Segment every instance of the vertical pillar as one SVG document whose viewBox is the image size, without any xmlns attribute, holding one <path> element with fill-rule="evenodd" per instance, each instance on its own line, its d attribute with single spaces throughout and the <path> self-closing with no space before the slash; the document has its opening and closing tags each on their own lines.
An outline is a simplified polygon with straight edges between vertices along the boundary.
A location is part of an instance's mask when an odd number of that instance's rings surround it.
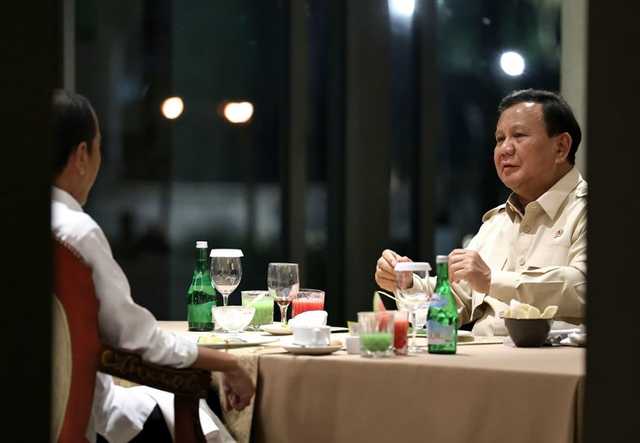
<svg viewBox="0 0 640 443">
<path fill-rule="evenodd" d="M 436 205 L 435 200 L 437 129 L 438 116 L 436 51 L 437 43 L 437 6 L 435 0 L 424 0 L 417 4 L 414 21 L 415 25 L 417 44 L 415 44 L 418 63 L 418 71 L 416 89 L 419 95 L 418 106 L 416 114 L 417 122 L 416 126 L 419 132 L 418 143 L 415 148 L 414 177 L 412 201 L 412 212 L 413 216 L 412 231 L 413 237 L 417 247 L 416 259 L 429 261 L 435 261 L 434 250 L 435 214 Z M 432 262 L 434 270 L 436 264 Z"/>
<path fill-rule="evenodd" d="M 51 335 L 52 265 L 50 220 L 53 123 L 51 112 L 52 89 L 62 87 L 62 51 L 61 2 L 22 1 L 0 2 L 0 82 L 3 88 L 0 116 L 0 186 L 3 190 L 0 224 L 0 261 L 1 265 L 0 292 L 0 332 L 4 338 L 0 376 L 3 381 L 0 414 L 2 418 L 2 441 L 50 441 L 51 367 L 50 339 Z"/>
<path fill-rule="evenodd" d="M 308 110 L 309 104 L 308 81 L 308 5 L 306 0 L 290 0 L 289 7 L 289 56 L 290 64 L 289 68 L 288 101 L 288 134 L 289 138 L 283 154 L 283 180 L 282 231 L 284 235 L 286 260 L 299 264 L 301 282 L 304 286 L 306 272 L 306 250 L 305 243 L 306 221 L 306 179 L 307 175 L 306 154 L 308 143 Z"/>
<path fill-rule="evenodd" d="M 637 434 L 638 402 L 640 395 L 640 380 L 638 376 L 638 363 L 637 322 L 634 314 L 640 311 L 640 300 L 636 286 L 638 241 L 637 232 L 638 222 L 635 198 L 640 192 L 640 181 L 637 176 L 640 154 L 637 131 L 639 111 L 637 103 L 640 93 L 636 60 L 638 52 L 638 29 L 637 18 L 640 14 L 640 4 L 624 0 L 613 0 L 605 2 L 591 0 L 588 6 L 588 75 L 586 120 L 590 147 L 588 152 L 589 182 L 589 210 L 588 251 L 589 266 L 587 312 L 588 342 L 586 368 L 587 374 L 584 434 L 586 443 L 633 440 L 631 436 Z"/>
<path fill-rule="evenodd" d="M 576 164 L 582 175 L 587 179 L 587 139 L 588 131 L 586 118 L 587 108 L 587 38 L 588 0 L 572 0 L 562 2 L 562 22 L 561 59 L 560 92 L 572 108 L 583 133 L 583 138 L 576 156 Z"/>
<path fill-rule="evenodd" d="M 390 148 L 390 72 L 389 13 L 387 0 L 348 0 L 346 15 L 346 112 L 345 229 L 345 286 L 344 301 L 346 320 L 355 319 L 357 311 L 371 308 L 372 293 L 377 287 L 374 278 L 376 261 L 389 241 L 389 218 Z"/>
</svg>

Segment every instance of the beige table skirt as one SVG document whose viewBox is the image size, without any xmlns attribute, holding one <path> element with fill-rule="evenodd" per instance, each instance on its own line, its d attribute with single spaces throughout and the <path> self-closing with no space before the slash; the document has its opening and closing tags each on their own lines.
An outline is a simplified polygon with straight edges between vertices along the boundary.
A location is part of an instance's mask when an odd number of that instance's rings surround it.
<svg viewBox="0 0 640 443">
<path fill-rule="evenodd" d="M 495 344 L 483 346 L 460 346 L 456 355 L 450 356 L 428 354 L 383 360 L 372 360 L 344 354 L 325 357 L 282 355 L 264 355 L 260 357 L 258 391 L 251 442 L 282 442 L 402 442 L 407 441 L 463 443 L 526 442 L 564 443 L 582 440 L 578 430 L 582 411 L 584 372 L 584 349 L 546 348 L 524 349 Z"/>
<path fill-rule="evenodd" d="M 486 442 L 580 442 L 585 369 L 584 350 L 564 347 L 520 348 L 504 346 L 500 337 L 477 337 L 472 341 L 460 342 L 457 355 L 414 355 L 381 360 L 365 359 L 342 351 L 326 356 L 305 356 L 288 354 L 278 345 L 291 341 L 291 336 L 284 336 L 277 342 L 266 346 L 229 350 L 238 357 L 257 383 L 258 393 L 250 406 L 241 412 L 224 413 L 228 428 L 240 443 L 253 442 L 277 443 L 298 442 L 393 442 L 406 441 L 479 443 Z M 158 322 L 164 329 L 186 336 L 203 335 L 187 332 L 185 322 Z M 333 338 L 343 338 L 346 334 L 333 334 Z M 418 344 L 425 344 L 426 340 L 420 339 Z"/>
</svg>

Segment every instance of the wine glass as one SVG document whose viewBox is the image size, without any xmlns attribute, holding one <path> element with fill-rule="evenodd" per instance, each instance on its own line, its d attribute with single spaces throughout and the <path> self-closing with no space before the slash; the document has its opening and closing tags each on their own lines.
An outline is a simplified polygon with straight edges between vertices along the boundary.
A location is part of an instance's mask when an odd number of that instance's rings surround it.
<svg viewBox="0 0 640 443">
<path fill-rule="evenodd" d="M 395 265 L 397 289 L 396 293 L 398 302 L 404 309 L 408 311 L 411 317 L 412 329 L 412 339 L 409 348 L 409 353 L 417 353 L 424 352 L 416 345 L 416 333 L 417 329 L 416 314 L 417 312 L 428 308 L 432 295 L 432 291 L 428 279 L 430 267 L 429 263 L 425 262 L 400 262 Z M 415 280 L 414 275 L 420 278 Z"/>
<path fill-rule="evenodd" d="M 280 307 L 281 315 L 281 321 L 283 325 L 287 324 L 286 314 L 288 306 L 296 297 L 299 290 L 299 273 L 298 264 L 292 263 L 270 263 L 268 266 L 267 285 L 270 293 L 273 298 Z"/>
<path fill-rule="evenodd" d="M 243 257 L 243 252 L 239 249 L 212 249 L 210 253 L 211 260 L 210 271 L 212 283 L 215 288 L 223 295 L 223 306 L 228 306 L 228 297 L 238 286 L 242 277 L 241 257 Z"/>
</svg>

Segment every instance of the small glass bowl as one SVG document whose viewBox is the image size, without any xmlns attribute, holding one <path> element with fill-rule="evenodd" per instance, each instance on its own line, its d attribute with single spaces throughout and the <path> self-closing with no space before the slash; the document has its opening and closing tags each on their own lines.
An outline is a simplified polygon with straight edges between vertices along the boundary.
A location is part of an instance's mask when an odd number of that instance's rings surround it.
<svg viewBox="0 0 640 443">
<path fill-rule="evenodd" d="M 255 315 L 255 307 L 237 306 L 217 306 L 212 308 L 212 314 L 217 324 L 228 332 L 232 336 L 238 335 L 238 333 L 247 327 Z"/>
</svg>

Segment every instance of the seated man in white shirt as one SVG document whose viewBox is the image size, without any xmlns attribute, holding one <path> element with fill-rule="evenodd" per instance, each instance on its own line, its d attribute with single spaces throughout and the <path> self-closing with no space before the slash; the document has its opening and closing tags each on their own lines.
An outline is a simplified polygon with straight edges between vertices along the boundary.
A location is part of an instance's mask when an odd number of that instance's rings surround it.
<svg viewBox="0 0 640 443">
<path fill-rule="evenodd" d="M 513 92 L 503 99 L 498 109 L 499 117 L 495 134 L 494 164 L 501 181 L 513 192 L 506 203 L 485 213 L 481 228 L 466 249 L 455 249 L 449 255 L 449 277 L 459 313 L 459 325 L 476 320 L 473 330 L 474 335 L 508 335 L 502 317 L 512 299 L 535 306 L 542 312 L 548 305 L 558 305 L 553 328 L 560 329 L 583 323 L 585 316 L 587 237 L 587 185 L 575 166 L 575 155 L 581 140 L 581 131 L 570 107 L 559 95 L 548 91 L 527 89 Z M 394 265 L 399 261 L 411 261 L 390 250 L 385 250 L 377 263 L 375 280 L 382 289 L 396 291 Z M 414 284 L 434 286 L 434 279 L 426 282 L 414 278 Z"/>
<path fill-rule="evenodd" d="M 157 326 L 156 320 L 148 310 L 134 303 L 126 276 L 113 258 L 109 244 L 98 224 L 82 210 L 99 171 L 101 159 L 100 146 L 101 137 L 97 117 L 88 100 L 79 94 L 56 90 L 53 96 L 53 107 L 55 138 L 53 193 L 52 198 L 52 233 L 77 250 L 85 261 L 92 267 L 96 295 L 100 303 L 98 320 L 100 336 L 103 342 L 113 346 L 138 352 L 149 362 L 180 368 L 189 367 L 222 372 L 227 408 L 242 410 L 249 404 L 255 391 L 255 386 L 236 358 L 229 354 L 201 347 L 174 334 L 166 333 Z M 123 388 L 115 385 L 109 375 L 97 374 L 91 420 L 86 436 L 89 441 L 127 442 L 132 441 L 172 441 L 169 429 L 172 425 L 160 411 L 173 411 L 173 397 L 169 394 L 147 388 Z M 201 407 L 210 419 L 208 430 L 203 423 L 204 432 L 215 429 L 206 436 L 211 441 L 233 441 L 213 412 L 201 401 Z"/>
</svg>

